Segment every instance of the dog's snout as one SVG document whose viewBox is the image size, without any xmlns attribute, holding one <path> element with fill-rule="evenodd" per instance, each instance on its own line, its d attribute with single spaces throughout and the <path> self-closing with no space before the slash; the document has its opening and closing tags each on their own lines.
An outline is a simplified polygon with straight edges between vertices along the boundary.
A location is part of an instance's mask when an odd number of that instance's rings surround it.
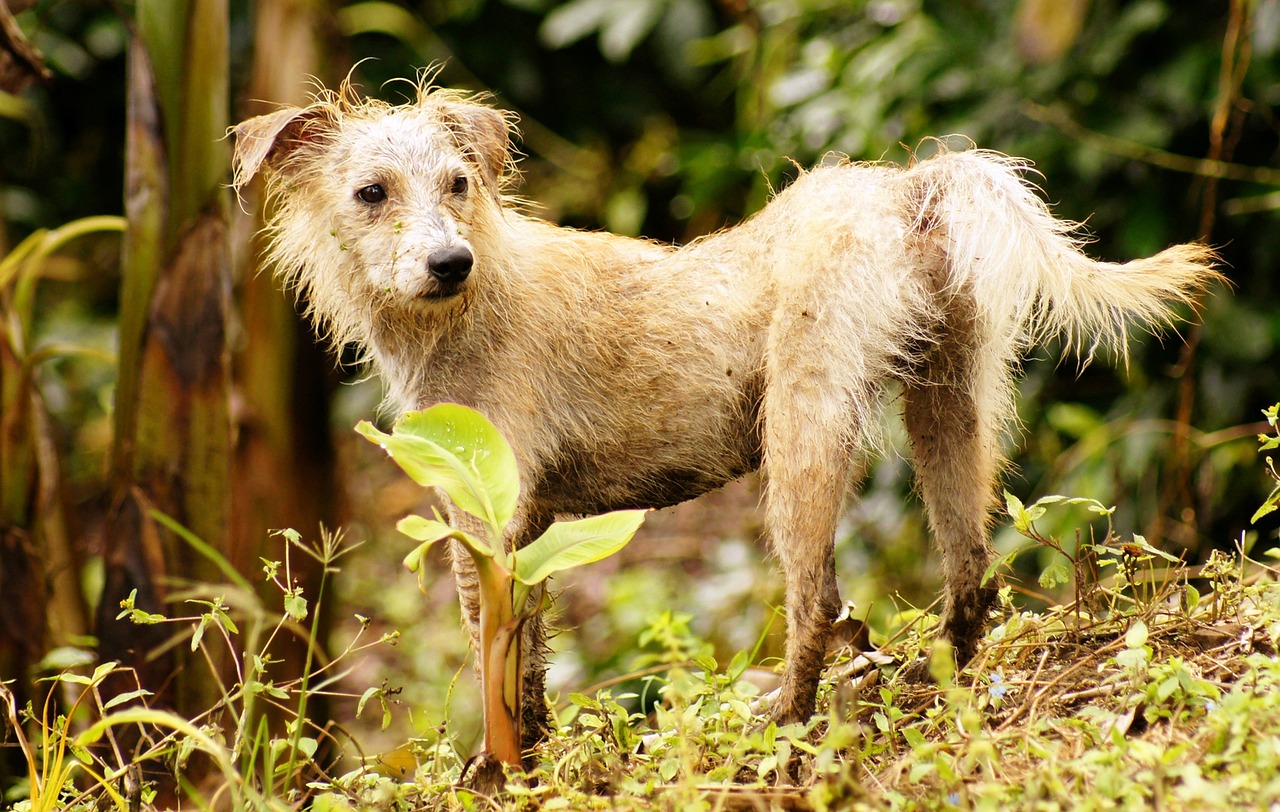
<svg viewBox="0 0 1280 812">
<path fill-rule="evenodd" d="M 461 283 L 468 277 L 473 265 L 473 256 L 470 250 L 463 246 L 454 246 L 432 252 L 427 259 L 427 263 L 430 274 L 442 283 L 455 284 Z"/>
</svg>

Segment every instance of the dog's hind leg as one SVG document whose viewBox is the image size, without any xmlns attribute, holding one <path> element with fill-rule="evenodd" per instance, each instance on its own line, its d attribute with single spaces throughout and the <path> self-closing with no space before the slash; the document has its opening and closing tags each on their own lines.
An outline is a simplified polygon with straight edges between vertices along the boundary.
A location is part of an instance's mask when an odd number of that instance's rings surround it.
<svg viewBox="0 0 1280 812">
<path fill-rule="evenodd" d="M 808 721 L 815 709 L 816 695 L 833 622 L 839 614 L 840 602 L 834 563 L 834 538 L 852 466 L 852 448 L 865 415 L 850 402 L 849 393 L 838 384 L 827 365 L 846 355 L 805 337 L 806 327 L 792 327 L 772 351 L 768 385 L 763 405 L 764 457 L 762 469 L 766 487 L 766 518 L 774 549 L 784 570 L 787 619 L 786 670 L 770 715 L 780 723 Z M 778 344 L 787 345 L 787 350 L 778 351 Z"/>
<path fill-rule="evenodd" d="M 834 534 L 844 495 L 845 449 L 826 429 L 840 431 L 844 426 L 831 425 L 823 427 L 815 426 L 808 438 L 799 438 L 785 430 L 766 428 L 768 448 L 782 447 L 784 451 L 766 454 L 764 470 L 766 479 L 767 515 L 774 548 L 785 573 L 785 603 L 787 615 L 786 667 L 777 699 L 770 713 L 779 724 L 807 721 L 814 711 L 817 691 L 832 626 L 839 612 L 840 601 L 834 564 Z"/>
<path fill-rule="evenodd" d="M 988 530 L 1001 460 L 997 442 L 1007 394 L 1007 368 L 1000 355 L 982 343 L 971 308 L 957 295 L 945 322 L 938 345 L 932 347 L 917 376 L 905 384 L 905 421 L 913 452 L 918 487 L 924 501 L 933 538 L 941 553 L 945 592 L 941 633 L 952 643 L 958 664 L 963 665 L 971 659 L 996 596 L 995 587 L 982 585 L 982 577 L 993 557 Z"/>
</svg>

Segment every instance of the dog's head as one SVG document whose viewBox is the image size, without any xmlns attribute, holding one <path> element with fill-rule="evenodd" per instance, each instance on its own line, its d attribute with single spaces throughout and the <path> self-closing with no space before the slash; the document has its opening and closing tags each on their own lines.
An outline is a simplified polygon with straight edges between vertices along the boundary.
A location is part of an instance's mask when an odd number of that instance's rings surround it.
<svg viewBox="0 0 1280 812">
<path fill-rule="evenodd" d="M 234 186 L 239 192 L 260 172 L 266 176 L 266 188 L 273 205 L 268 227 L 271 234 L 271 258 L 279 272 L 307 294 L 320 319 L 339 334 L 359 329 L 342 310 L 352 307 L 420 312 L 463 306 L 476 257 L 474 243 L 500 222 L 503 186 L 511 159 L 511 124 L 505 114 L 456 92 L 432 88 L 423 82 L 415 102 L 399 106 L 358 98 L 347 85 L 337 92 L 321 91 L 308 107 L 290 107 L 245 121 L 235 127 Z"/>
</svg>

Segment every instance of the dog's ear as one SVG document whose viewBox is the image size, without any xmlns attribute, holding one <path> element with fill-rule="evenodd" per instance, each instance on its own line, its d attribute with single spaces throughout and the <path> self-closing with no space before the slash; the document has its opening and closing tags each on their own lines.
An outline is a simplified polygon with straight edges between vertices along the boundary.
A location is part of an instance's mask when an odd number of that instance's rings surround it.
<svg viewBox="0 0 1280 812">
<path fill-rule="evenodd" d="M 451 101 L 437 104 L 439 119 L 454 140 L 455 145 L 463 155 L 479 169 L 492 195 L 497 199 L 500 195 L 501 182 L 510 154 L 510 140 L 511 126 L 505 114 L 486 106 L 464 101 Z"/>
<path fill-rule="evenodd" d="M 233 156 L 233 187 L 238 193 L 254 178 L 265 163 L 279 159 L 298 147 L 316 140 L 325 132 L 333 129 L 334 124 L 330 110 L 325 107 L 314 105 L 307 108 L 289 107 L 267 114 L 248 119 L 232 128 L 236 138 Z"/>
</svg>

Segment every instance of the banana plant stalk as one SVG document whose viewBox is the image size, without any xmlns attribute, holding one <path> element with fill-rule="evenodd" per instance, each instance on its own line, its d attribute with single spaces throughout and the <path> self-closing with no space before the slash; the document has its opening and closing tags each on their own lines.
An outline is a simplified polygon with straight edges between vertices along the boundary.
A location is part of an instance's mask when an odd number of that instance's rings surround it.
<svg viewBox="0 0 1280 812">
<path fill-rule="evenodd" d="M 437 513 L 434 518 L 411 515 L 398 522 L 399 531 L 421 543 L 405 559 L 405 566 L 417 573 L 421 584 L 427 574 L 425 555 L 435 543 L 448 539 L 463 545 L 473 558 L 478 575 L 480 604 L 478 654 L 483 699 L 485 751 L 492 758 L 517 768 L 521 763 L 521 681 L 522 669 L 521 631 L 523 624 L 541 608 L 538 587 L 554 573 L 603 559 L 626 546 L 643 521 L 645 510 L 624 510 L 573 521 L 553 523 L 540 537 L 519 550 L 508 550 L 506 539 L 521 491 L 515 454 L 495 427 L 477 411 L 454 404 L 443 404 L 402 416 L 389 435 L 362 421 L 356 431 L 381 446 L 410 477 L 420 484 L 438 489 L 461 511 L 480 521 L 483 537 L 446 523 Z"/>
</svg>

